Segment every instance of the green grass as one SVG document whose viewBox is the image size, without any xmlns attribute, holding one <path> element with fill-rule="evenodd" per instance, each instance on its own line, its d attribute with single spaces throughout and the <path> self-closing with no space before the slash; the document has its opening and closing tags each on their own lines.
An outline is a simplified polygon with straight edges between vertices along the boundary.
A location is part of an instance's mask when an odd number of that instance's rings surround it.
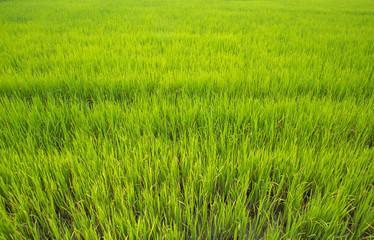
<svg viewBox="0 0 374 240">
<path fill-rule="evenodd" d="M 374 0 L 292 0 L 255 1 L 141 0 L 55 0 L 0 0 L 0 239 L 309 239 L 374 239 Z"/>
</svg>

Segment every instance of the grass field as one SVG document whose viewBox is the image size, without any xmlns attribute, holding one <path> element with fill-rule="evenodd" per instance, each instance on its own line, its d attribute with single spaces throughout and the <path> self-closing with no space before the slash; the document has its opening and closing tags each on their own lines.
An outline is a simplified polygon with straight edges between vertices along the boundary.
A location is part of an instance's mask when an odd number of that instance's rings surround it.
<svg viewBox="0 0 374 240">
<path fill-rule="evenodd" d="M 310 239 L 374 239 L 374 0 L 259 0 L 255 1 L 191 0 L 0 0 L 0 239 Z"/>
</svg>

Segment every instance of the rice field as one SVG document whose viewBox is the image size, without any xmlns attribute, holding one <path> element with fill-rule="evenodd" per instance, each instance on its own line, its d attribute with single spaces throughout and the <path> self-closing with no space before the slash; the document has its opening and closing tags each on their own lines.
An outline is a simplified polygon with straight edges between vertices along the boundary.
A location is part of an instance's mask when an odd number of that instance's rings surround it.
<svg viewBox="0 0 374 240">
<path fill-rule="evenodd" d="M 139 0 L 0 0 L 0 239 L 324 239 L 374 239 L 374 1 L 370 0 Z"/>
</svg>

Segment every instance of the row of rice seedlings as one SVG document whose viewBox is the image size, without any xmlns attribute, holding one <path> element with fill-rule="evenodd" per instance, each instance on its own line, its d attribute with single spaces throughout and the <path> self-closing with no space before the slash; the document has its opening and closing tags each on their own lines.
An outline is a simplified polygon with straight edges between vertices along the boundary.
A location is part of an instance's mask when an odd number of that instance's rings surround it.
<svg viewBox="0 0 374 240">
<path fill-rule="evenodd" d="M 307 99 L 273 101 L 235 100 L 221 95 L 210 100 L 185 97 L 176 101 L 161 96 L 157 98 L 140 98 L 131 105 L 109 102 L 98 102 L 91 106 L 86 103 L 74 102 L 69 105 L 53 100 L 44 104 L 37 96 L 32 102 L 2 100 L 1 136 L 2 166 L 2 214 L 6 220 L 3 227 L 9 235 L 16 236 L 20 228 L 22 234 L 31 237 L 42 236 L 55 238 L 76 236 L 86 238 L 93 236 L 147 238 L 182 236 L 193 238 L 212 238 L 280 236 L 294 238 L 314 237 L 323 238 L 342 236 L 358 237 L 369 236 L 373 228 L 372 190 L 373 154 L 368 142 L 374 121 L 370 107 L 349 102 L 315 101 Z M 11 227 L 13 222 L 20 225 Z"/>
</svg>

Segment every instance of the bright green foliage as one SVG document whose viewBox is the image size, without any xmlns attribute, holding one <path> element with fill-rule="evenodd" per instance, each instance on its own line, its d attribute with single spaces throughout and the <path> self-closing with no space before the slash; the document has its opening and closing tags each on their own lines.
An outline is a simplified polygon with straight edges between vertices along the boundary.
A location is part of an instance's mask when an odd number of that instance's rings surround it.
<svg viewBox="0 0 374 240">
<path fill-rule="evenodd" d="M 244 1 L 156 0 L 0 0 L 0 239 L 311 239 L 374 239 L 374 0 L 248 0 Z"/>
</svg>

